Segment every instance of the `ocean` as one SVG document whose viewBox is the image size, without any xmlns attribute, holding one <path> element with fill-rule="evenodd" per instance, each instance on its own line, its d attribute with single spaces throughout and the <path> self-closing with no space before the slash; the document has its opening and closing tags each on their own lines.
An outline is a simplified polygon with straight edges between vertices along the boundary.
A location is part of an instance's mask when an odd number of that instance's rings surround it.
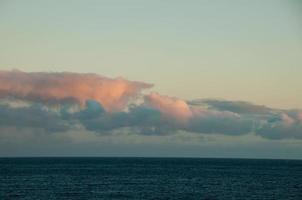
<svg viewBox="0 0 302 200">
<path fill-rule="evenodd" d="M 91 158 L 63 157 L 65 158 L 0 158 L 0 200 L 12 200 L 16 199 L 31 200 L 74 199 L 78 200 L 95 199 L 117 200 L 124 199 L 140 199 L 144 200 L 155 199 L 178 199 L 188 200 L 192 199 L 211 200 L 243 200 L 247 199 L 252 200 L 290 200 L 302 200 L 302 160 L 276 160 L 254 159 L 223 159 L 191 158 Z"/>
</svg>

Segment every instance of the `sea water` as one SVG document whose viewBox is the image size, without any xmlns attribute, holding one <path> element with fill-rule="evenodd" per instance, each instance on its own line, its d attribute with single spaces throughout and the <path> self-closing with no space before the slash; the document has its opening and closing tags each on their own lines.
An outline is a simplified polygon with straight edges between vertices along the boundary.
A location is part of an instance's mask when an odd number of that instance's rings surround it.
<svg viewBox="0 0 302 200">
<path fill-rule="evenodd" d="M 0 158 L 0 200 L 12 200 L 16 199 L 31 200 L 74 199 L 143 199 L 181 199 L 188 200 L 193 199 L 224 200 L 236 199 L 241 200 L 247 199 L 264 200 L 268 199 L 285 200 L 302 200 L 302 160 L 280 160 L 248 159 L 209 159 L 187 158 L 71 158 Z"/>
</svg>

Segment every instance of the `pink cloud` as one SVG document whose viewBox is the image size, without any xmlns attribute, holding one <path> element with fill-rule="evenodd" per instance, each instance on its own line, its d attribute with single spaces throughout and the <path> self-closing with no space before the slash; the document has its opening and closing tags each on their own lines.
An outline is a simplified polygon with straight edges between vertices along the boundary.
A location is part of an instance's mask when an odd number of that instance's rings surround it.
<svg viewBox="0 0 302 200">
<path fill-rule="evenodd" d="M 192 117 L 192 112 L 190 108 L 187 103 L 183 100 L 176 98 L 161 95 L 153 92 L 148 95 L 145 96 L 145 104 L 154 108 L 160 111 L 163 115 L 174 118 L 180 120 L 186 120 Z"/>
<path fill-rule="evenodd" d="M 295 119 L 294 119 L 288 115 L 284 113 L 282 113 L 281 118 L 282 118 L 282 122 L 286 125 L 291 126 L 295 121 Z"/>
<path fill-rule="evenodd" d="M 122 78 L 111 79 L 95 74 L 86 74 L 70 73 L 66 72 L 62 73 L 51 73 L 37 72 L 29 73 L 15 70 L 13 71 L 0 71 L 0 97 L 15 97 L 15 98 L 46 103 L 57 102 L 74 102 L 84 106 L 86 100 L 92 99 L 102 104 L 107 111 L 118 111 L 124 109 L 130 100 L 140 94 L 141 90 L 152 87 L 151 84 L 126 80 Z"/>
</svg>

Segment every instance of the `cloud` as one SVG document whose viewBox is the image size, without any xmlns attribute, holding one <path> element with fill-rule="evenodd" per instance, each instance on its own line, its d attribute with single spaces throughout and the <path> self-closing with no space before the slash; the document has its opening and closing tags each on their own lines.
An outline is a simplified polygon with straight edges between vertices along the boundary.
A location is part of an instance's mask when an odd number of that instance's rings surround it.
<svg viewBox="0 0 302 200">
<path fill-rule="evenodd" d="M 198 126 L 203 132 L 210 132 L 209 129 L 220 133 L 233 135 L 238 134 L 255 133 L 253 134 L 259 135 L 264 138 L 273 139 L 285 139 L 287 138 L 302 139 L 302 122 L 301 118 L 302 114 L 302 110 L 287 110 L 275 109 L 260 105 L 256 105 L 248 102 L 238 101 L 214 100 L 205 99 L 207 100 L 198 99 L 198 100 L 189 101 L 188 104 L 192 106 L 199 106 L 206 107 L 210 111 L 221 113 L 222 112 L 229 112 L 237 115 L 239 117 L 221 117 L 218 115 L 204 121 L 199 121 L 190 127 L 197 127 L 193 130 L 198 131 Z M 205 115 L 208 117 L 211 115 Z"/>
<path fill-rule="evenodd" d="M 125 80 L 121 78 L 111 79 L 94 74 L 58 73 L 29 73 L 17 71 L 1 71 L 0 76 L 0 134 L 11 128 L 23 129 L 51 133 L 69 132 L 73 130 L 85 130 L 100 135 L 107 135 L 114 134 L 118 131 L 127 133 L 128 135 L 155 136 L 162 136 L 178 134 L 180 132 L 189 134 L 194 133 L 202 135 L 222 135 L 235 136 L 253 134 L 269 139 L 302 139 L 302 110 L 282 110 L 240 101 L 234 101 L 201 99 L 188 101 L 163 95 L 153 92 L 143 95 L 141 91 L 152 86 L 150 84 Z"/>
<path fill-rule="evenodd" d="M 145 96 L 145 104 L 160 111 L 165 116 L 174 118 L 178 120 L 188 120 L 191 116 L 192 118 L 192 112 L 190 108 L 187 103 L 183 100 L 171 97 L 160 95 L 157 93 L 154 93 L 154 92 L 150 94 Z"/>
<path fill-rule="evenodd" d="M 104 134 L 105 132 L 109 133 L 114 130 L 127 127 L 127 131 L 131 133 L 147 135 L 165 135 L 174 134 L 179 131 L 191 132 L 205 134 L 219 134 L 237 136 L 237 135 L 254 134 L 270 139 L 281 139 L 290 138 L 301 139 L 301 128 L 300 112 L 296 111 L 288 111 L 288 113 L 270 110 L 270 112 L 262 115 L 249 113 L 247 114 L 241 114 L 228 111 L 207 110 L 203 108 L 189 107 L 190 111 L 190 116 L 184 121 L 177 115 L 179 111 L 171 110 L 171 111 L 162 105 L 160 107 L 154 106 L 150 106 L 149 102 L 130 107 L 128 111 L 116 112 L 111 113 L 106 111 L 96 102 L 87 104 L 85 109 L 77 113 L 72 113 L 73 118 L 79 120 L 82 125 L 88 130 Z M 166 105 L 168 108 L 173 107 L 173 102 L 177 102 L 176 98 L 171 98 L 173 101 Z M 166 101 L 169 97 L 165 96 L 164 98 Z M 179 107 L 175 106 L 174 109 Z"/>
<path fill-rule="evenodd" d="M 132 98 L 135 98 L 144 89 L 152 87 L 152 85 L 146 83 L 130 81 L 120 78 L 113 79 L 104 77 L 96 74 L 84 74 L 64 72 L 62 73 L 55 73 L 35 72 L 29 73 L 15 70 L 13 71 L 0 71 L 0 97 L 12 97 L 25 100 L 50 104 L 57 103 L 77 103 L 83 106 L 87 100 L 92 99 L 100 103 L 107 110 L 112 111 L 116 111 L 124 109 Z"/>
<path fill-rule="evenodd" d="M 281 113 L 275 116 L 272 116 L 261 125 L 258 129 L 256 133 L 257 134 L 262 136 L 263 137 L 273 139 L 282 139 L 289 138 L 302 139 L 302 122 L 300 117 L 302 112 L 297 110 L 295 111 L 290 111 Z"/>
<path fill-rule="evenodd" d="M 188 101 L 190 105 L 202 105 L 206 106 L 210 109 L 218 110 L 223 111 L 228 111 L 240 114 L 264 114 L 268 113 L 273 110 L 272 109 L 262 105 L 255 105 L 251 103 L 240 101 L 231 101 L 221 100 L 207 99 L 203 100 L 201 99 L 197 100 Z"/>
<path fill-rule="evenodd" d="M 186 127 L 186 130 L 192 132 L 196 132 L 209 134 L 214 133 L 218 134 L 235 135 L 241 135 L 251 133 L 253 129 L 253 120 L 237 114 L 229 112 L 215 112 L 209 111 L 200 116 L 196 116 L 190 120 L 190 124 Z"/>
<path fill-rule="evenodd" d="M 114 112 L 110 113 L 101 108 L 101 105 L 96 102 L 91 103 L 92 101 L 86 105 L 86 109 L 81 111 L 77 113 L 71 113 L 71 118 L 76 119 L 88 130 L 103 134 L 109 131 L 110 132 L 116 129 L 125 128 L 130 128 L 130 132 L 135 133 L 147 135 L 164 134 L 163 130 L 165 126 L 165 119 L 162 118 L 162 114 L 157 109 L 150 108 L 143 106 L 134 106 L 130 108 L 126 113 L 125 111 L 119 112 Z M 92 109 L 92 105 L 96 109 Z"/>
<path fill-rule="evenodd" d="M 26 128 L 37 129 L 50 133 L 51 132 L 60 132 L 69 130 L 70 126 L 69 121 L 64 120 L 59 114 L 54 111 L 52 111 L 41 105 L 36 104 L 28 107 L 20 107 L 14 108 L 7 105 L 0 105 L 0 128 L 10 127 L 14 127 L 20 129 Z"/>
</svg>

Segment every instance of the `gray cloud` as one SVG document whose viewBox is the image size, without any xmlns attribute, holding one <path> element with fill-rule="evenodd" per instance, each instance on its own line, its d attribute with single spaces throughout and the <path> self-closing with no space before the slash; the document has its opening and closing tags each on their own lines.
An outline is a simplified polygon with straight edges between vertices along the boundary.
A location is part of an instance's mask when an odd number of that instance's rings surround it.
<svg viewBox="0 0 302 200">
<path fill-rule="evenodd" d="M 102 133 L 105 131 L 111 131 L 115 129 L 121 128 L 128 127 L 132 132 L 142 134 L 164 134 L 168 132 L 168 129 L 172 129 L 171 124 L 169 125 L 165 124 L 165 119 L 162 118 L 161 113 L 157 110 L 149 108 L 142 106 L 134 106 L 130 108 L 128 112 L 115 112 L 111 113 L 105 111 L 99 103 L 91 100 L 86 103 L 86 109 L 81 111 L 77 113 L 71 114 L 70 118 L 76 119 L 88 130 L 97 132 Z"/>
<path fill-rule="evenodd" d="M 273 139 L 280 139 L 289 138 L 302 139 L 302 120 L 301 116 L 302 111 L 297 110 L 293 110 L 291 111 L 283 112 L 269 118 L 257 129 L 256 134 L 260 135 L 263 137 Z"/>
<path fill-rule="evenodd" d="M 221 115 L 209 114 L 209 115 L 202 117 L 197 117 L 192 119 L 186 129 L 187 130 L 191 132 L 197 132 L 210 134 L 213 133 L 217 133 L 229 135 L 241 135 L 251 133 L 253 129 L 253 120 L 248 118 L 237 116 L 231 115 Z"/>
<path fill-rule="evenodd" d="M 199 100 L 194 100 L 187 102 L 191 105 L 205 105 L 209 107 L 209 109 L 211 109 L 223 111 L 228 111 L 240 114 L 266 114 L 272 111 L 272 109 L 262 105 L 255 105 L 251 103 L 242 101 L 231 101 L 221 100 L 207 99 L 203 100 L 201 99 L 197 99 Z"/>
<path fill-rule="evenodd" d="M 0 105 L 0 127 L 15 127 L 19 129 L 26 128 L 37 128 L 43 130 L 47 132 L 57 132 L 66 131 L 70 129 L 69 121 L 62 119 L 60 115 L 55 112 L 50 110 L 43 106 L 38 104 L 33 105 L 28 107 L 20 107 L 14 108 L 7 105 Z"/>
</svg>

